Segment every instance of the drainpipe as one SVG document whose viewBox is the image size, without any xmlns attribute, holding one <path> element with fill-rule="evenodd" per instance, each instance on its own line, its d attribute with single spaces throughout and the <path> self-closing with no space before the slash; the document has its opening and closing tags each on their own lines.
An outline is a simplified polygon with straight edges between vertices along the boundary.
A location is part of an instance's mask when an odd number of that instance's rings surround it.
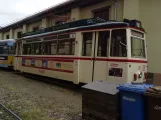
<svg viewBox="0 0 161 120">
<path fill-rule="evenodd" d="M 117 15 L 118 9 L 117 11 L 118 7 L 118 0 L 115 0 L 114 7 L 115 5 L 115 11 L 114 15 L 116 22 L 117 20 Z"/>
</svg>

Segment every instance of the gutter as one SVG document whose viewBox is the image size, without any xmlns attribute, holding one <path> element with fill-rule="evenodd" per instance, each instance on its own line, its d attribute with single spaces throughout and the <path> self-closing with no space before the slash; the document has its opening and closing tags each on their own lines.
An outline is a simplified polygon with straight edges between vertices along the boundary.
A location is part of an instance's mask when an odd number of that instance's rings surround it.
<svg viewBox="0 0 161 120">
<path fill-rule="evenodd" d="M 114 17 L 116 18 L 114 18 L 117 22 L 118 17 L 117 19 L 118 13 L 117 15 L 118 11 L 118 0 L 115 0 L 114 6 L 115 6 L 114 10 L 115 8 L 114 12 L 115 10 Z"/>
</svg>

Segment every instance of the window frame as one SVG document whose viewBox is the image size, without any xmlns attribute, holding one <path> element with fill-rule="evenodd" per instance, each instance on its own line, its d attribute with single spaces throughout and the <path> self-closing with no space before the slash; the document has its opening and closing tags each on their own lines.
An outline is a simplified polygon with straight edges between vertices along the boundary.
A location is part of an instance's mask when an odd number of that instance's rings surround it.
<svg viewBox="0 0 161 120">
<path fill-rule="evenodd" d="M 96 53 L 95 56 L 98 57 L 106 58 L 110 56 L 110 49 L 111 35 L 111 30 L 107 29 L 109 30 L 100 31 L 96 31 L 97 33 L 97 39 L 95 49 Z M 106 56 L 98 56 L 98 49 L 99 45 L 98 47 L 99 43 L 99 33 L 102 32 L 109 32 L 109 36 L 107 40 L 107 44 L 106 48 L 107 52 L 106 51 Z"/>
<path fill-rule="evenodd" d="M 94 44 L 94 40 L 96 36 L 95 35 L 96 32 L 90 31 L 86 32 L 82 32 L 81 35 L 82 44 L 81 47 L 81 56 L 86 57 L 92 57 L 93 55 L 93 51 L 94 53 L 93 48 Z M 84 40 L 84 34 L 86 34 L 87 33 L 92 33 L 91 44 L 91 55 L 84 55 L 84 52 L 83 54 L 84 51 L 83 50 L 84 46 L 83 48 Z M 86 52 L 86 54 L 87 54 L 87 53 Z"/>
<path fill-rule="evenodd" d="M 58 36 L 56 35 L 49 35 L 51 36 L 47 36 L 43 37 L 42 48 L 43 48 L 42 53 L 42 55 L 57 55 L 58 49 L 57 50 L 58 40 Z M 51 47 L 52 43 L 56 42 L 54 43 L 56 43 L 56 53 L 55 54 L 51 54 Z M 49 49 L 48 54 L 44 54 L 45 43 L 50 43 L 49 45 L 50 47 L 50 51 Z M 51 39 L 47 39 L 47 38 L 51 38 Z M 53 37 L 54 38 L 52 38 L 52 37 Z M 48 40 L 45 40 L 46 39 Z"/>
<path fill-rule="evenodd" d="M 8 33 L 6 36 L 6 39 L 9 39 L 10 37 L 10 35 Z"/>
<path fill-rule="evenodd" d="M 128 39 L 128 32 L 126 28 L 123 28 L 119 29 L 111 29 L 110 32 L 111 32 L 110 35 L 110 41 L 109 45 L 110 43 L 109 50 L 110 48 L 109 53 L 109 57 L 114 58 L 118 58 L 116 57 L 121 58 L 128 58 L 128 48 L 129 44 Z M 126 56 L 112 56 L 111 53 L 112 39 L 112 32 L 115 30 L 125 30 L 126 44 Z"/>
<path fill-rule="evenodd" d="M 76 42 L 75 44 L 76 39 L 74 38 L 70 38 L 68 39 L 62 39 L 58 40 L 57 47 L 57 55 L 75 55 L 75 50 Z M 68 41 L 69 47 L 69 54 L 61 54 L 59 53 L 60 47 L 59 45 L 61 40 L 61 42 L 64 41 Z M 66 44 L 66 42 L 62 43 L 64 44 L 62 48 L 63 49 L 65 50 L 66 46 L 65 48 Z M 73 49 L 73 45 L 72 47 L 73 43 L 74 41 L 74 54 L 72 54 Z M 72 44 L 70 44 L 71 42 Z M 69 41 L 70 41 L 70 42 L 69 43 Z"/>
<path fill-rule="evenodd" d="M 17 34 L 17 38 L 21 38 L 22 36 L 22 31 L 18 31 Z"/>
<path fill-rule="evenodd" d="M 112 6 L 107 6 L 103 7 L 92 10 L 93 16 L 95 19 L 96 17 L 97 19 L 96 14 L 100 12 L 100 13 L 104 12 L 103 13 L 107 10 L 108 14 L 107 19 L 106 21 L 110 20 L 111 15 L 110 17 L 111 13 L 110 15 L 111 7 Z M 102 19 L 104 18 L 99 18 Z"/>
<path fill-rule="evenodd" d="M 130 43 L 131 53 L 130 54 L 131 58 L 140 59 L 146 59 L 147 58 L 146 49 L 146 42 L 144 38 L 138 37 L 131 35 L 130 38 Z M 140 40 L 142 40 L 144 45 L 143 44 L 143 48 L 145 56 L 139 56 L 141 57 L 137 56 L 132 56 L 132 51 L 133 53 L 132 48 L 132 38 Z"/>
<path fill-rule="evenodd" d="M 34 32 L 39 30 L 41 28 L 39 26 L 35 26 L 33 27 L 32 28 L 33 33 Z"/>
<path fill-rule="evenodd" d="M 25 39 L 21 41 L 23 41 L 22 44 L 22 55 L 42 55 L 42 38 L 41 37 L 37 37 L 35 38 Z M 41 53 L 39 54 L 33 54 L 32 51 L 33 52 L 32 48 L 33 50 L 33 44 L 37 44 L 35 43 L 40 43 L 41 44 L 41 48 L 39 50 L 41 49 Z M 26 45 L 27 44 L 31 44 L 31 52 L 32 53 L 29 54 L 24 54 L 24 45 Z"/>
</svg>

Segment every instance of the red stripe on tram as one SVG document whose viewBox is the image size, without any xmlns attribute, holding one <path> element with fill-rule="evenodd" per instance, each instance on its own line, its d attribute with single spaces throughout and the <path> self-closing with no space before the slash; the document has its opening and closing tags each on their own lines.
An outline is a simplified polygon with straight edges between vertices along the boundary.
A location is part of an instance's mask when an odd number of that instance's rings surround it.
<svg viewBox="0 0 161 120">
<path fill-rule="evenodd" d="M 92 58 L 78 57 L 38 57 L 24 56 L 15 56 L 17 57 L 21 57 L 25 59 L 30 59 L 45 60 L 50 60 L 48 61 L 52 60 L 50 61 L 65 62 L 74 62 L 74 60 L 91 60 L 102 61 L 117 62 L 123 62 L 138 63 L 147 63 L 147 61 L 145 60 L 140 60 L 126 59 L 119 59 L 105 58 Z"/>
</svg>

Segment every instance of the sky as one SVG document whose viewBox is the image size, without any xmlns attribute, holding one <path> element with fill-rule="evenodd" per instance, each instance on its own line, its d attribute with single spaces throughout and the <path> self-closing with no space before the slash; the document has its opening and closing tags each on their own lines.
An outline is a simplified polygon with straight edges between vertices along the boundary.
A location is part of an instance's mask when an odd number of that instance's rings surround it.
<svg viewBox="0 0 161 120">
<path fill-rule="evenodd" d="M 50 7 L 56 5 L 65 1 L 68 1 L 66 0 L 0 0 L 0 26 L 2 26 L 2 27 L 14 22 L 15 22 L 35 13 L 41 11 Z"/>
</svg>

